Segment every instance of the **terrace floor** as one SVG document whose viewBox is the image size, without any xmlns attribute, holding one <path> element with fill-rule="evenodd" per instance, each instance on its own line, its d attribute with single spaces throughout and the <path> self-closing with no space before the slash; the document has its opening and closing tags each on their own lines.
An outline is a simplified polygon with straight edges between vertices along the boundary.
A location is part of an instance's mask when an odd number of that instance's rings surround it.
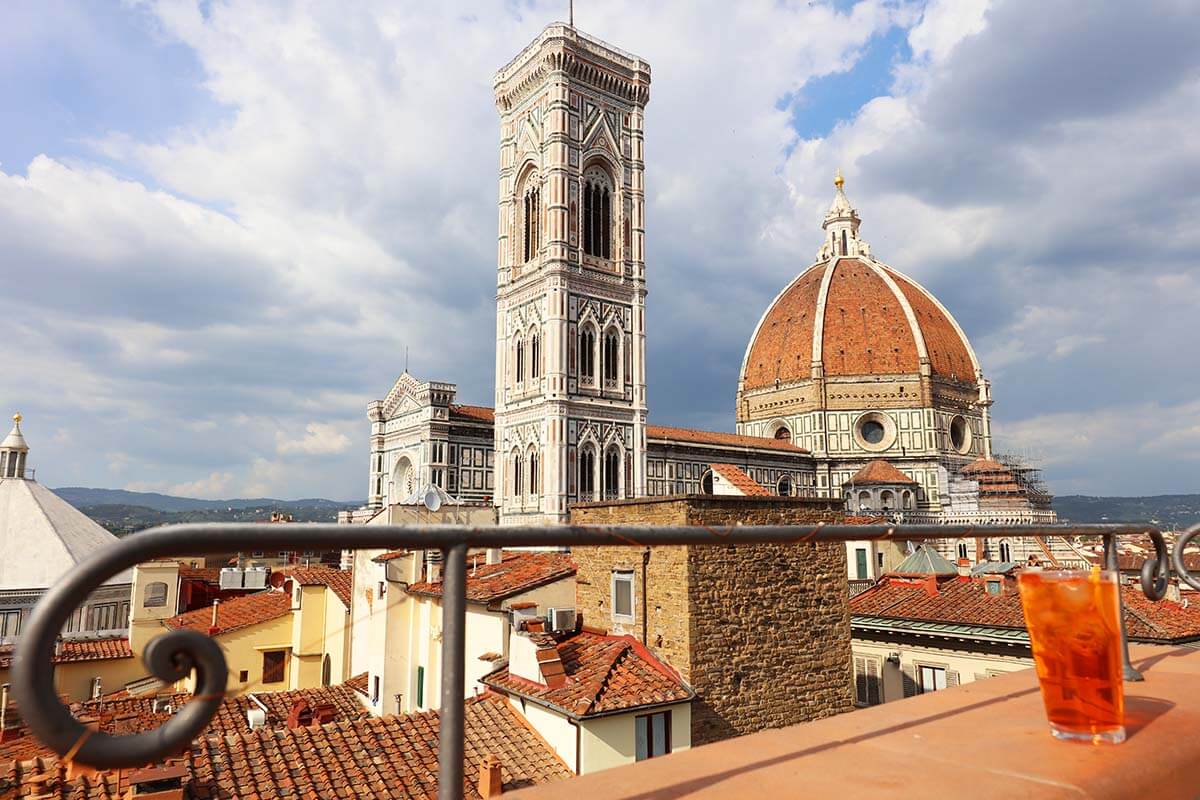
<svg viewBox="0 0 1200 800">
<path fill-rule="evenodd" d="M 1128 741 L 1115 747 L 1058 742 L 1049 735 L 1035 674 L 1028 670 L 787 728 L 763 732 L 512 794 L 513 798 L 680 798 L 783 797 L 894 798 L 968 796 L 973 800 L 996 798 L 1196 798 L 1200 791 L 1200 649 L 1134 645 L 1131 656 L 1147 680 L 1126 685 Z"/>
</svg>

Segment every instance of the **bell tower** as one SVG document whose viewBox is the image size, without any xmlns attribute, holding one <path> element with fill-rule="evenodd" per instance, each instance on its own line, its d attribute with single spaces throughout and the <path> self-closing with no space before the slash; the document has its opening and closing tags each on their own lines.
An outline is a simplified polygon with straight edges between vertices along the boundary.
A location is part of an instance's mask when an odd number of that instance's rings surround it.
<svg viewBox="0 0 1200 800">
<path fill-rule="evenodd" d="M 501 124 L 497 272 L 495 442 L 495 495 L 502 522 L 566 522 L 569 503 L 596 499 L 633 497 L 645 494 L 645 310 L 643 113 L 649 98 L 650 68 L 646 61 L 579 32 L 571 24 L 551 24 L 494 77 L 494 91 Z"/>
</svg>

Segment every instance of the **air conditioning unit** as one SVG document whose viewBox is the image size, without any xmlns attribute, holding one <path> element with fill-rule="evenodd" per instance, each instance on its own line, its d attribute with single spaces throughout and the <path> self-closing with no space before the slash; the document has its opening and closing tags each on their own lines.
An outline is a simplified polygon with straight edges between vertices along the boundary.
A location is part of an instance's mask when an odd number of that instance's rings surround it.
<svg viewBox="0 0 1200 800">
<path fill-rule="evenodd" d="M 574 608 L 550 608 L 547 615 L 549 626 L 551 631 L 573 631 L 575 627 L 576 617 L 576 612 Z"/>
<path fill-rule="evenodd" d="M 244 574 L 243 570 L 236 568 L 222 568 L 219 575 L 219 585 L 221 590 L 232 589 L 240 589 L 244 587 Z"/>
<path fill-rule="evenodd" d="M 268 583 L 269 569 L 264 566 L 248 567 L 244 572 L 244 579 L 243 588 L 252 589 L 265 589 Z"/>
<path fill-rule="evenodd" d="M 267 714 L 262 708 L 256 707 L 252 707 L 247 710 L 247 719 L 248 725 L 251 730 L 255 730 L 266 724 L 267 718 Z"/>
</svg>

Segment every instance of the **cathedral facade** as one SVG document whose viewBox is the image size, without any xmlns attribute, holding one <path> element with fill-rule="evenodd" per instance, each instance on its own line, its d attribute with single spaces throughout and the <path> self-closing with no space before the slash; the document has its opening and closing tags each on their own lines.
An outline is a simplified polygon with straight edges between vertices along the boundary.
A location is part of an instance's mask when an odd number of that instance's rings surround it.
<svg viewBox="0 0 1200 800">
<path fill-rule="evenodd" d="M 949 311 L 915 280 L 873 257 L 839 172 L 817 255 L 767 307 L 747 346 L 736 392 L 736 434 L 650 425 L 646 397 L 646 308 L 644 127 L 651 75 L 647 62 L 558 22 L 549 26 L 494 76 L 494 92 L 500 125 L 494 409 L 455 404 L 455 385 L 402 375 L 385 399 L 370 404 L 371 464 L 368 509 L 412 501 L 430 483 L 463 500 L 493 503 L 501 523 L 567 522 L 572 503 L 718 491 L 845 498 L 848 508 L 917 521 L 1050 523 L 1054 518 L 1036 472 L 992 453 L 990 422 L 991 387 L 969 341 Z"/>
</svg>

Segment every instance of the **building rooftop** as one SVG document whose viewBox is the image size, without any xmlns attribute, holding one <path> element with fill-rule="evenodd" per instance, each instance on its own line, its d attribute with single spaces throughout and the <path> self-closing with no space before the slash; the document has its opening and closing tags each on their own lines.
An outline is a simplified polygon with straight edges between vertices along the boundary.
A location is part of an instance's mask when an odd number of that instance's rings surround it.
<svg viewBox="0 0 1200 800">
<path fill-rule="evenodd" d="M 224 633 L 277 619 L 291 612 L 292 600 L 290 595 L 276 590 L 267 590 L 222 601 L 217 607 L 217 633 Z M 182 613 L 164 621 L 165 626 L 173 629 L 188 628 L 205 633 L 209 632 L 213 619 L 212 606 Z"/>
<path fill-rule="evenodd" d="M 864 465 L 848 482 L 852 486 L 909 484 L 916 485 L 915 481 L 885 460 L 881 459 L 875 459 Z"/>
<path fill-rule="evenodd" d="M 184 798 L 256 798 L 262 800 L 309 798 L 425 798 L 437 795 L 439 716 L 437 711 L 401 716 L 370 717 L 295 728 L 266 726 L 253 731 L 200 736 L 182 758 Z M 500 761 L 504 791 L 568 778 L 572 773 L 542 738 L 529 728 L 504 699 L 491 695 L 467 702 L 465 711 L 464 796 L 476 799 L 480 761 L 490 754 Z M 42 758 L 0 765 L 0 797 L 50 796 L 86 800 L 117 800 L 126 796 L 132 771 L 107 771 L 94 775 L 69 778 L 56 758 Z"/>
<path fill-rule="evenodd" d="M 695 694 L 676 672 L 654 656 L 632 636 L 616 636 L 583 630 L 562 638 L 546 634 L 531 634 L 540 648 L 555 648 L 561 661 L 566 680 L 560 685 L 552 687 L 512 675 L 507 666 L 481 678 L 484 684 L 501 692 L 513 694 L 553 707 L 572 717 L 577 718 L 636 708 L 690 700 Z"/>
<path fill-rule="evenodd" d="M 901 575 L 958 575 L 957 567 L 942 556 L 927 544 L 922 543 L 894 569 L 895 573 Z"/>
<path fill-rule="evenodd" d="M 467 584 L 466 591 L 468 601 L 478 603 L 494 603 L 550 583 L 572 576 L 576 573 L 576 566 L 569 555 L 561 553 L 528 551 L 503 551 L 501 563 L 489 565 L 484 563 L 481 555 L 473 566 L 468 558 Z M 441 597 L 443 583 L 423 581 L 411 584 L 407 590 L 411 594 Z"/>
<path fill-rule="evenodd" d="M 471 405 L 451 404 L 449 408 L 451 421 L 457 419 L 494 424 L 494 409 L 489 407 Z"/>
<path fill-rule="evenodd" d="M 713 472 L 717 473 L 746 496 L 772 496 L 770 492 L 745 472 L 734 465 L 726 463 L 714 463 L 710 465 Z"/>
<path fill-rule="evenodd" d="M 1016 581 L 1011 575 L 992 577 L 998 584 L 995 595 L 988 590 L 989 578 L 968 578 L 932 576 L 920 577 L 887 575 L 874 586 L 850 599 L 851 618 L 860 616 L 1024 629 L 1025 621 Z M 1176 602 L 1166 599 L 1151 603 L 1139 590 L 1121 592 L 1125 607 L 1125 624 L 1129 638 L 1138 642 L 1177 643 L 1200 640 L 1200 604 Z"/>
<path fill-rule="evenodd" d="M 306 568 L 301 567 L 284 569 L 284 574 L 296 581 L 302 586 L 323 585 L 328 586 L 341 600 L 347 609 L 350 609 L 353 579 L 352 571 L 336 569 L 312 567 Z"/>
<path fill-rule="evenodd" d="M 646 434 L 648 439 L 676 441 L 705 445 L 743 448 L 780 450 L 795 453 L 804 453 L 809 452 L 789 441 L 771 438 L 748 436 L 736 434 L 657 425 L 646 425 Z"/>
<path fill-rule="evenodd" d="M 711 798 L 721 800 L 737 797 L 845 797 L 896 800 L 969 794 L 978 800 L 1076 798 L 1119 800 L 1136 797 L 1189 798 L 1196 796 L 1200 741 L 1193 733 L 1197 704 L 1194 688 L 1200 677 L 1200 652 L 1190 648 L 1134 646 L 1132 658 L 1147 680 L 1125 684 L 1127 742 L 1111 748 L 1055 741 L 1049 733 L 1034 670 L 1025 670 L 794 726 L 757 733 L 520 792 L 512 800 L 549 800 L 553 798 Z"/>
<path fill-rule="evenodd" d="M 55 664 L 125 658 L 132 658 L 133 654 L 127 636 L 111 636 L 113 637 L 67 639 L 62 640 L 52 660 Z M 0 646 L 0 669 L 7 669 L 11 667 L 16 645 L 9 645 Z"/>
</svg>

